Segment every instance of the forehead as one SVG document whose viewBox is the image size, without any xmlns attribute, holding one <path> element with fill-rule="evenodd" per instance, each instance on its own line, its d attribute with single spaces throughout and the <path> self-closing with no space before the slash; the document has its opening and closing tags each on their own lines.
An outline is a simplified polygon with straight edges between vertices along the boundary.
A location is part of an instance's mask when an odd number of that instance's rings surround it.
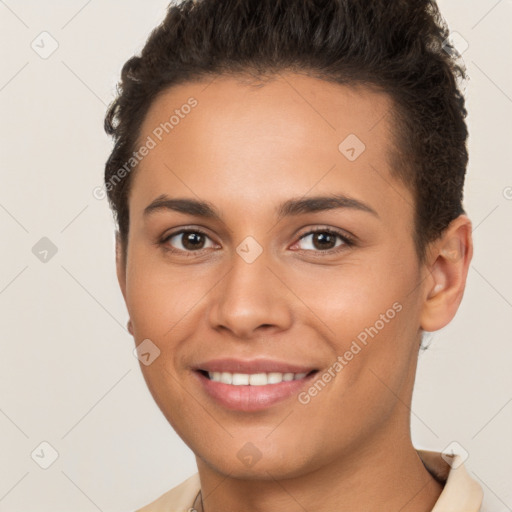
<svg viewBox="0 0 512 512">
<path fill-rule="evenodd" d="M 233 197 L 239 197 L 241 204 L 261 203 L 265 200 L 284 201 L 291 195 L 303 195 L 315 188 L 315 192 L 338 191 L 372 199 L 385 208 L 408 196 L 409 191 L 391 176 L 390 156 L 395 147 L 391 123 L 393 106 L 388 94 L 362 87 L 345 86 L 302 75 L 283 73 L 261 86 L 254 86 L 235 77 L 218 76 L 209 80 L 181 84 L 162 92 L 153 102 L 142 124 L 138 147 L 145 144 L 152 147 L 141 160 L 133 177 L 130 209 L 141 211 L 149 202 L 160 194 L 196 196 L 233 203 Z M 398 205 L 403 210 L 408 205 Z"/>
</svg>

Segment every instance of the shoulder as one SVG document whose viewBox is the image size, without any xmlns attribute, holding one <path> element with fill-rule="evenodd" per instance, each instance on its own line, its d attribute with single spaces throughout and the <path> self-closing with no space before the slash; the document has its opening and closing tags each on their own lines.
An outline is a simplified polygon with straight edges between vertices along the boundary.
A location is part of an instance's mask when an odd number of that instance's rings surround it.
<svg viewBox="0 0 512 512">
<path fill-rule="evenodd" d="M 444 488 L 435 505 L 431 512 L 483 512 L 481 508 L 483 497 L 483 491 L 480 485 L 468 473 L 464 465 L 464 458 L 458 454 L 449 455 L 438 452 L 423 450 L 417 450 L 418 454 L 429 471 L 436 479 L 444 484 Z"/>
<path fill-rule="evenodd" d="M 139 509 L 135 512 L 189 512 L 193 505 L 195 499 L 200 490 L 200 485 L 199 474 L 196 473 L 175 487 L 168 491 L 152 502 L 142 508 Z"/>
</svg>

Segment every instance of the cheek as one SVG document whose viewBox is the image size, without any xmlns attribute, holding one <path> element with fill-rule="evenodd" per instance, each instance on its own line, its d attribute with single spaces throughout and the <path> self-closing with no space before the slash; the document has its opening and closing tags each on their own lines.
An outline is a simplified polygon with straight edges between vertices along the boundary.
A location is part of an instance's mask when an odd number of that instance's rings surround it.
<svg viewBox="0 0 512 512">
<path fill-rule="evenodd" d="M 399 268 L 388 261 L 375 259 L 372 263 L 355 261 L 332 268 L 312 268 L 307 274 L 298 272 L 290 274 L 289 278 L 293 284 L 294 291 L 298 297 L 302 298 L 318 320 L 322 322 L 331 334 L 343 341 L 337 348 L 341 349 L 348 338 L 357 337 L 361 332 L 364 339 L 364 332 L 377 324 L 378 331 L 390 331 L 390 325 L 396 323 L 397 309 L 402 309 L 406 302 L 411 304 L 413 284 L 418 278 L 417 271 L 412 264 L 407 268 L 402 264 Z"/>
<path fill-rule="evenodd" d="M 136 336 L 160 339 L 166 337 L 175 329 L 179 329 L 183 321 L 193 310 L 205 294 L 206 276 L 202 275 L 188 267 L 180 268 L 176 266 L 172 267 L 161 262 L 153 262 L 144 257 L 142 250 L 140 254 L 135 253 L 132 258 L 127 277 L 127 306 L 133 323 Z"/>
<path fill-rule="evenodd" d="M 417 353 L 413 330 L 409 332 L 412 324 L 409 315 L 414 314 L 414 306 L 408 302 L 387 304 L 384 300 L 384 308 L 376 307 L 374 316 L 360 313 L 338 319 L 336 337 L 331 337 L 330 341 L 333 355 L 329 366 L 323 370 L 299 398 L 299 412 L 305 431 L 311 431 L 318 428 L 332 436 L 344 439 L 342 448 L 346 448 L 377 429 L 381 428 L 397 404 L 408 403 L 407 391 L 414 374 L 414 359 Z M 318 443 L 326 449 L 324 441 L 319 438 Z M 408 414 L 404 407 L 400 414 Z"/>
<path fill-rule="evenodd" d="M 420 307 L 418 282 L 420 277 L 418 268 L 412 253 L 411 258 L 402 260 L 399 265 L 389 257 L 376 258 L 371 265 L 354 264 L 333 270 L 323 279 L 319 273 L 313 273 L 306 279 L 295 279 L 294 283 L 299 283 L 294 291 L 301 297 L 305 297 L 308 307 L 316 315 L 309 315 L 307 322 L 311 322 L 315 330 L 324 333 L 330 347 L 332 365 L 338 360 L 343 369 L 336 373 L 335 383 L 336 395 L 329 398 L 334 401 L 343 399 L 345 393 L 355 394 L 363 400 L 369 396 L 391 395 L 386 385 L 393 389 L 398 388 L 409 373 L 412 359 L 416 357 Z"/>
</svg>

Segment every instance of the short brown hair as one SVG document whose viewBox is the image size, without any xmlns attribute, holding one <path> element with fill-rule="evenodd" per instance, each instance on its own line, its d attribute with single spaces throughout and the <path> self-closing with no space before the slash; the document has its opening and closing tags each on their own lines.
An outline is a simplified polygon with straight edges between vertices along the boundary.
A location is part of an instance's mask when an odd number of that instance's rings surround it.
<svg viewBox="0 0 512 512">
<path fill-rule="evenodd" d="M 457 81 L 466 78 L 464 67 L 456 58 L 457 52 L 448 40 L 449 32 L 434 0 L 253 0 L 187 0 L 169 5 L 165 20 L 152 31 L 140 55 L 131 57 L 123 66 L 117 96 L 108 109 L 105 119 L 105 131 L 114 138 L 115 145 L 105 165 L 105 183 L 112 183 L 112 179 L 133 155 L 144 118 L 157 94 L 174 85 L 216 75 L 241 75 L 264 78 L 285 70 L 301 73 L 344 85 L 361 85 L 376 88 L 390 95 L 395 108 L 389 113 L 393 120 L 396 144 L 392 156 L 392 172 L 410 188 L 415 199 L 415 244 L 419 258 L 423 260 L 427 244 L 439 237 L 450 222 L 464 211 L 462 205 L 464 179 L 468 158 L 465 102 Z M 108 199 L 118 226 L 119 234 L 125 253 L 129 228 L 128 196 L 132 172 L 115 185 L 107 188 Z"/>
</svg>

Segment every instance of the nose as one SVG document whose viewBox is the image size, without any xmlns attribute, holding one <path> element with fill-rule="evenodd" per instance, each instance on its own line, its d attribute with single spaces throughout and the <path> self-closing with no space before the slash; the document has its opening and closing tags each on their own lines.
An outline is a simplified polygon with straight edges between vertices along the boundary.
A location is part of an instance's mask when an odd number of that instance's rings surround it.
<svg viewBox="0 0 512 512">
<path fill-rule="evenodd" d="M 211 294 L 211 302 L 208 314 L 210 325 L 213 329 L 220 331 L 228 331 L 235 338 L 242 340 L 254 339 L 262 335 L 280 332 L 289 328 L 292 322 L 292 314 L 290 300 L 291 293 L 283 282 L 282 270 L 272 263 L 264 251 L 252 264 L 244 260 L 238 253 L 234 252 L 231 261 L 231 267 L 215 288 L 215 293 Z"/>
</svg>

